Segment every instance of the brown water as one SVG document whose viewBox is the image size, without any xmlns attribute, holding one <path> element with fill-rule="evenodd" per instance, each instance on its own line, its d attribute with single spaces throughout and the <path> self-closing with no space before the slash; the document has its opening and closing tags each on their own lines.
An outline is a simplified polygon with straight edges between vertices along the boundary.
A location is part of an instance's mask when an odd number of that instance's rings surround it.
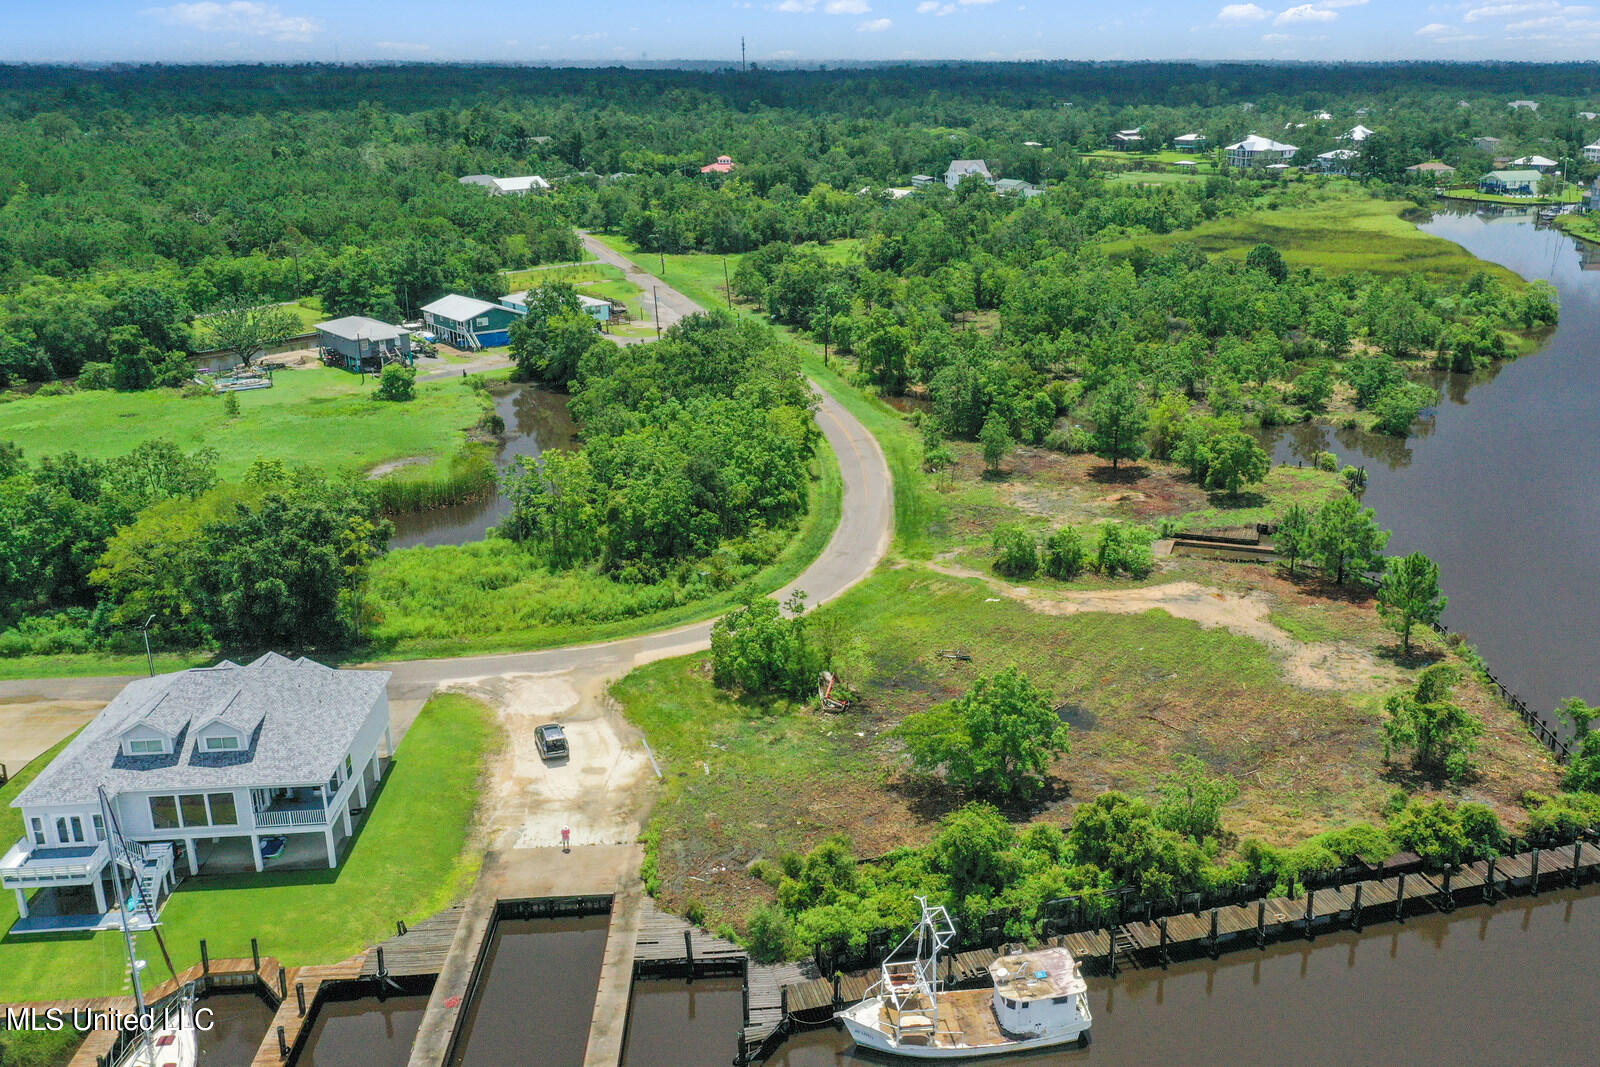
<svg viewBox="0 0 1600 1067">
<path fill-rule="evenodd" d="M 428 1000 L 426 995 L 392 997 L 380 1002 L 374 998 L 343 1002 L 324 1002 L 318 1009 L 316 1021 L 307 1039 L 305 1050 L 295 1062 L 298 1067 L 406 1067 Z"/>
<path fill-rule="evenodd" d="M 1557 892 L 1492 909 L 1479 907 L 1346 933 L 1226 955 L 1218 962 L 1201 961 L 1089 980 L 1093 1024 L 1091 1047 L 997 1060 L 1004 1065 L 1110 1065 L 1403 1064 L 1407 1067 L 1517 1063 L 1547 1065 L 1594 1064 L 1600 1057 L 1594 1028 L 1600 1009 L 1593 962 L 1600 945 L 1600 889 Z M 847 1035 L 828 1029 L 791 1038 L 768 1063 L 772 1067 L 816 1067 L 883 1062 L 854 1055 Z"/>
<path fill-rule="evenodd" d="M 502 472 L 521 456 L 535 460 L 547 449 L 572 447 L 577 442 L 577 428 L 566 406 L 566 396 L 530 385 L 510 385 L 495 391 L 495 410 L 505 422 L 505 430 L 496 449 L 495 463 Z M 500 493 L 491 498 L 395 517 L 395 534 L 390 543 L 392 549 L 420 546 L 463 544 L 484 539 L 488 530 L 509 512 L 510 502 Z"/>
<path fill-rule="evenodd" d="M 743 1008 L 742 980 L 735 977 L 691 981 L 677 980 L 639 980 L 633 984 L 621 1067 L 655 1067 L 665 1064 L 728 1066 L 736 1055 Z"/>
<path fill-rule="evenodd" d="M 211 1013 L 211 1029 L 200 1031 L 198 1039 L 199 1052 L 198 1063 L 212 1067 L 248 1067 L 268 1030 L 274 1013 L 266 1003 L 253 993 L 205 996 L 196 1006 Z"/>
<path fill-rule="evenodd" d="M 1460 244 L 1476 255 L 1556 286 L 1561 300 L 1561 324 L 1540 352 L 1475 375 L 1436 374 L 1441 404 L 1405 439 L 1306 425 L 1273 432 L 1268 436 L 1278 461 L 1305 460 L 1324 447 L 1338 454 L 1341 464 L 1366 465 L 1370 479 L 1365 501 L 1393 533 L 1388 554 L 1423 551 L 1440 563 L 1442 585 L 1451 599 L 1443 621 L 1477 645 L 1501 680 L 1537 710 L 1547 711 L 1568 695 L 1600 703 L 1600 632 L 1593 599 L 1600 578 L 1600 437 L 1600 260 L 1559 231 L 1535 228 L 1529 215 L 1439 214 L 1421 229 Z"/>
<path fill-rule="evenodd" d="M 609 914 L 571 918 L 499 921 L 484 961 L 482 978 L 465 1020 L 452 1064 L 468 1067 L 500 1067 L 511 1064 L 536 1063 L 543 1067 L 580 1067 L 584 1059 L 610 920 Z"/>
</svg>

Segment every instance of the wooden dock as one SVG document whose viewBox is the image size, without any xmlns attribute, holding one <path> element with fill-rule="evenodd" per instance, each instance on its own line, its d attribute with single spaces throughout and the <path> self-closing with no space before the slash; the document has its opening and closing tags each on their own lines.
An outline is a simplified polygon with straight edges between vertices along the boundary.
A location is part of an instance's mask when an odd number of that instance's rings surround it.
<svg viewBox="0 0 1600 1067">
<path fill-rule="evenodd" d="M 314 1007 L 323 986 L 330 983 L 346 982 L 362 977 L 366 952 L 335 964 L 289 968 L 283 972 L 282 982 L 289 992 L 283 998 L 251 1063 L 252 1067 L 280 1067 L 288 1059 L 296 1054 L 303 1041 L 310 1021 L 314 1016 Z"/>
<path fill-rule="evenodd" d="M 395 936 L 368 950 L 363 957 L 362 975 L 372 977 L 380 975 L 380 952 L 383 964 L 381 974 L 397 977 L 413 977 L 438 975 L 441 971 L 466 909 L 465 903 L 455 905 L 411 927 L 400 930 Z"/>
</svg>

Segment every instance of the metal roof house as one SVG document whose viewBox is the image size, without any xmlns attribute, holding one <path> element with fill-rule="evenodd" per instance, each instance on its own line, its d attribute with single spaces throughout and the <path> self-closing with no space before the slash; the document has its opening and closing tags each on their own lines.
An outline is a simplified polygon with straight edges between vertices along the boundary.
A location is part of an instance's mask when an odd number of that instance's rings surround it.
<svg viewBox="0 0 1600 1067">
<path fill-rule="evenodd" d="M 368 365 L 380 366 L 385 363 L 398 361 L 408 364 L 412 363 L 411 334 L 405 328 L 362 316 L 348 316 L 316 324 L 319 346 L 325 359 L 341 363 L 349 370 L 359 370 Z"/>
<path fill-rule="evenodd" d="M 1479 191 L 1486 194 L 1516 196 L 1533 196 L 1537 194 L 1539 183 L 1543 175 L 1537 170 L 1494 170 L 1483 176 L 1478 183 Z"/>
<path fill-rule="evenodd" d="M 600 323 L 610 322 L 613 306 L 610 301 L 578 293 L 577 299 L 581 309 Z M 520 290 L 508 294 L 500 299 L 503 305 L 521 315 L 528 314 L 527 296 L 529 290 Z"/>
<path fill-rule="evenodd" d="M 457 294 L 449 294 L 421 308 L 427 330 L 437 339 L 463 350 L 474 350 L 509 344 L 509 325 L 523 314 L 509 307 Z"/>
<path fill-rule="evenodd" d="M 1298 152 L 1298 147 L 1253 134 L 1239 142 L 1226 147 L 1227 159 L 1230 166 L 1239 167 L 1260 167 L 1286 162 Z"/>
<path fill-rule="evenodd" d="M 1596 140 L 1595 142 L 1585 146 L 1580 150 L 1586 160 L 1592 162 L 1600 162 L 1600 140 Z"/>
<path fill-rule="evenodd" d="M 1173 139 L 1174 150 L 1186 152 L 1197 152 L 1204 149 L 1208 140 L 1205 134 L 1196 132 L 1179 135 Z"/>
<path fill-rule="evenodd" d="M 964 177 L 975 175 L 981 178 L 986 182 L 992 184 L 994 180 L 985 160 L 977 160 L 954 160 L 949 166 L 944 177 L 944 182 L 949 189 L 956 189 Z"/>
<path fill-rule="evenodd" d="M 1318 154 L 1312 164 L 1312 169 L 1322 173 L 1340 175 L 1348 175 L 1352 167 L 1361 154 L 1356 148 L 1341 148 Z"/>
<path fill-rule="evenodd" d="M 343 670 L 269 653 L 244 666 L 232 662 L 134 680 L 11 802 L 23 812 L 24 836 L 0 858 L 0 886 L 15 891 L 19 917 L 12 934 L 105 928 L 117 922 L 112 865 L 122 854 L 137 896 L 155 911 L 176 882 L 175 862 L 182 854 L 189 874 L 315 864 L 337 867 L 340 843 L 353 840 L 354 818 L 383 776 L 383 759 L 393 754 L 385 671 Z M 104 819 L 98 792 L 105 790 L 111 823 Z"/>
<path fill-rule="evenodd" d="M 1359 124 L 1340 136 L 1339 140 L 1344 140 L 1354 142 L 1361 142 L 1374 135 L 1375 131 L 1363 125 Z"/>
<path fill-rule="evenodd" d="M 530 192 L 549 190 L 550 183 L 539 175 L 531 175 L 501 178 L 485 174 L 465 175 L 458 180 L 462 184 L 478 185 L 488 189 L 494 195 L 524 195 Z"/>
<path fill-rule="evenodd" d="M 1512 167 L 1536 170 L 1542 173 L 1550 173 L 1559 167 L 1559 163 L 1555 160 L 1539 155 L 1530 155 L 1517 158 L 1511 161 Z"/>
<path fill-rule="evenodd" d="M 1431 177 L 1438 181 L 1446 181 L 1457 172 L 1455 168 L 1440 161 L 1429 161 L 1409 166 L 1404 169 L 1409 173 Z"/>
</svg>

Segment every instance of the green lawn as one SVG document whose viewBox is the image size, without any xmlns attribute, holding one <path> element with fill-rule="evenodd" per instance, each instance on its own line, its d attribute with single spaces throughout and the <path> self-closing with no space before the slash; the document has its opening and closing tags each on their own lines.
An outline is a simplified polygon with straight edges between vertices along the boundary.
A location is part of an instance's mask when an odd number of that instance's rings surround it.
<svg viewBox="0 0 1600 1067">
<path fill-rule="evenodd" d="M 187 450 L 210 446 L 219 452 L 219 474 L 224 480 L 238 477 L 257 457 L 313 466 L 332 471 L 364 472 L 383 462 L 417 456 L 447 457 L 455 452 L 483 411 L 484 400 L 458 379 L 418 383 L 417 399 L 407 404 L 380 403 L 370 397 L 375 380 L 324 366 L 275 372 L 273 388 L 237 393 L 241 415 L 230 420 L 218 396 L 184 398 L 175 390 L 143 392 L 82 391 L 64 396 L 31 397 L 0 404 L 0 439 L 16 442 L 30 458 L 72 450 L 98 459 L 122 455 L 144 441 L 165 437 Z"/>
<path fill-rule="evenodd" d="M 1451 187 L 1442 191 L 1441 195 L 1449 199 L 1530 207 L 1545 205 L 1581 202 L 1584 196 L 1582 186 L 1570 184 L 1556 195 L 1535 197 L 1488 194 L 1479 192 L 1476 186 L 1465 186 Z"/>
<path fill-rule="evenodd" d="M 392 934 L 395 920 L 420 921 L 465 895 L 481 862 L 481 849 L 473 838 L 481 775 L 500 738 L 492 709 L 463 695 L 439 695 L 430 700 L 406 736 L 367 820 L 340 869 L 210 877 L 185 881 L 162 912 L 163 933 L 177 970 L 199 962 L 199 940 L 205 938 L 212 958 L 249 957 L 250 937 L 258 937 L 262 951 L 291 966 L 339 961 Z M 125 954 L 120 933 L 104 932 L 89 936 L 0 937 L 0 1002 L 115 995 L 128 991 Z M 0 789 L 0 838 L 10 843 L 22 835 L 21 814 L 8 803 L 62 746 L 55 747 Z M 167 977 L 154 934 L 143 934 L 138 948 L 155 982 Z M 8 930 L 17 915 L 13 893 L 0 894 L 0 930 Z"/>
<path fill-rule="evenodd" d="M 1126 253 L 1137 245 L 1161 252 L 1181 242 L 1192 243 L 1205 252 L 1243 258 L 1254 245 L 1265 242 L 1277 248 L 1292 267 L 1314 267 L 1336 272 L 1363 270 L 1381 274 L 1420 272 L 1432 278 L 1460 279 L 1480 271 L 1490 272 L 1519 289 L 1525 282 L 1507 269 L 1479 259 L 1452 242 L 1424 233 L 1400 216 L 1402 211 L 1415 206 L 1406 202 L 1340 198 L 1300 207 L 1263 210 L 1208 222 L 1194 228 L 1169 234 L 1121 238 L 1103 245 L 1110 254 Z"/>
</svg>

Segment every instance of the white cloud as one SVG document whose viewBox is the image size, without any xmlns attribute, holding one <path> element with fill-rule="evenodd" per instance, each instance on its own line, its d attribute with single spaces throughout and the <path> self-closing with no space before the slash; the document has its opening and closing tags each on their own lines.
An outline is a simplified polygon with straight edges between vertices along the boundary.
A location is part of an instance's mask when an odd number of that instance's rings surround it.
<svg viewBox="0 0 1600 1067">
<path fill-rule="evenodd" d="M 1485 5 L 1468 11 L 1464 17 L 1465 22 L 1476 22 L 1484 19 L 1503 18 L 1532 13 L 1558 10 L 1561 5 L 1552 0 L 1528 0 L 1528 2 L 1515 2 Z"/>
<path fill-rule="evenodd" d="M 1278 14 L 1274 21 L 1274 25 L 1286 25 L 1309 22 L 1330 22 L 1338 18 L 1337 12 L 1318 7 L 1308 3 L 1289 8 Z"/>
<path fill-rule="evenodd" d="M 937 0 L 923 0 L 917 5 L 916 12 L 919 14 L 929 14 L 938 11 L 941 5 Z"/>
<path fill-rule="evenodd" d="M 857 27 L 857 32 L 881 32 L 890 29 L 892 25 L 892 20 L 886 17 L 882 17 L 875 19 L 860 23 Z"/>
<path fill-rule="evenodd" d="M 198 2 L 143 9 L 142 14 L 199 32 L 236 33 L 272 37 L 279 40 L 306 40 L 323 27 L 320 20 L 307 16 L 285 15 L 277 5 L 244 0 L 221 2 L 217 0 L 202 0 Z"/>
<path fill-rule="evenodd" d="M 868 13 L 871 9 L 867 0 L 828 0 L 824 8 L 825 12 L 829 14 L 849 14 L 858 15 Z"/>
<path fill-rule="evenodd" d="M 432 51 L 431 46 L 424 43 L 388 41 L 378 41 L 374 47 L 388 51 L 411 53 L 423 53 Z M 506 44 L 515 44 L 516 42 L 507 41 Z"/>
<path fill-rule="evenodd" d="M 1224 6 L 1218 13 L 1217 18 L 1219 22 L 1239 23 L 1260 21 L 1270 17 L 1272 13 L 1260 7 L 1254 3 L 1237 3 Z"/>
<path fill-rule="evenodd" d="M 1294 39 L 1293 35 L 1284 33 L 1267 33 L 1262 36 L 1262 41 L 1273 42 L 1287 41 Z"/>
<path fill-rule="evenodd" d="M 1442 23 L 1432 23 L 1419 28 L 1415 33 L 1419 36 L 1443 36 L 1458 32 L 1456 28 Z"/>
<path fill-rule="evenodd" d="M 1370 0 L 1317 0 L 1316 6 L 1325 9 L 1332 9 L 1345 8 L 1365 5 Z"/>
</svg>

